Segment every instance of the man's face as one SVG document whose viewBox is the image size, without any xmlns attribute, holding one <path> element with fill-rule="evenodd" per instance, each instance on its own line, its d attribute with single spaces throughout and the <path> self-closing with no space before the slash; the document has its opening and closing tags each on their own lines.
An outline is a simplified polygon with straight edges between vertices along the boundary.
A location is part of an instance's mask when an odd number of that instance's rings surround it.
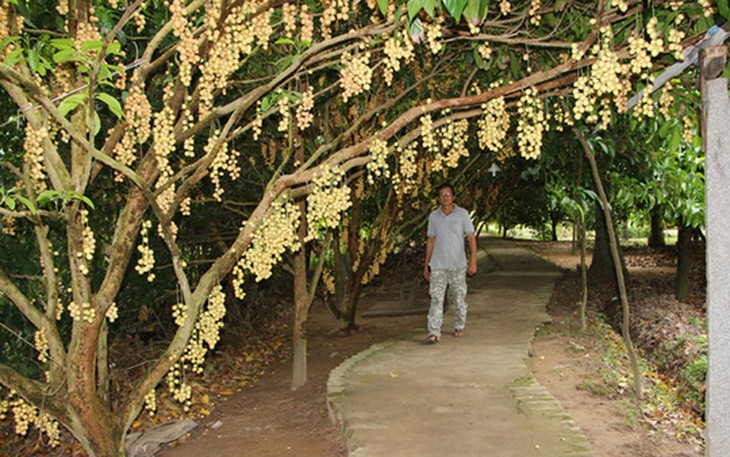
<svg viewBox="0 0 730 457">
<path fill-rule="evenodd" d="M 449 188 L 444 188 L 439 191 L 439 201 L 441 205 L 449 205 L 453 203 L 453 191 Z"/>
</svg>

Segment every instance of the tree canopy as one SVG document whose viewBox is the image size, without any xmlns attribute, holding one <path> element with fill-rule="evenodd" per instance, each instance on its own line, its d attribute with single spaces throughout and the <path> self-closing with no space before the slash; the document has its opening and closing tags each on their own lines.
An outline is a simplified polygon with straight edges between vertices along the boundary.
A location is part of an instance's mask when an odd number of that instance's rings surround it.
<svg viewBox="0 0 730 457">
<path fill-rule="evenodd" d="M 350 248 L 351 264 L 382 262 L 394 243 L 385 241 L 396 220 L 406 225 L 424 212 L 408 212 L 417 200 L 424 209 L 434 183 L 458 176 L 474 202 L 496 203 L 499 186 L 484 185 L 489 164 L 534 159 L 547 150 L 548 137 L 576 123 L 603 131 L 625 114 L 628 100 L 638 89 L 649 87 L 660 70 L 683 58 L 682 48 L 698 41 L 714 23 L 715 8 L 707 1 L 503 1 L 471 0 L 348 1 L 108 0 L 63 0 L 56 2 L 1 1 L 0 6 L 0 83 L 6 94 L 1 106 L 9 140 L 0 148 L 0 247 L 0 314 L 13 313 L 13 326 L 33 333 L 40 369 L 28 374 L 10 360 L 0 361 L 0 382 L 14 393 L 3 405 L 55 437 L 59 423 L 68 429 L 92 456 L 123 455 L 126 432 L 162 380 L 180 402 L 190 401 L 189 374 L 200 370 L 206 353 L 216 346 L 226 307 L 221 282 L 230 277 L 236 299 L 243 300 L 247 282 L 266 280 L 285 255 L 326 237 L 356 210 L 392 218 L 370 232 L 384 241 L 370 250 Z M 129 392 L 113 392 L 109 385 L 108 334 L 117 318 L 144 302 L 165 302 L 178 329 L 165 349 L 138 376 Z M 656 103 L 647 89 L 631 116 L 652 117 Z M 660 105 L 685 114 L 691 102 L 661 94 Z M 360 206 L 371 195 L 391 196 L 393 208 Z M 201 244 L 198 234 L 212 227 L 226 236 Z M 687 89 L 692 76 L 673 82 L 673 88 Z M 297 231 L 306 222 L 306 236 Z"/>
</svg>

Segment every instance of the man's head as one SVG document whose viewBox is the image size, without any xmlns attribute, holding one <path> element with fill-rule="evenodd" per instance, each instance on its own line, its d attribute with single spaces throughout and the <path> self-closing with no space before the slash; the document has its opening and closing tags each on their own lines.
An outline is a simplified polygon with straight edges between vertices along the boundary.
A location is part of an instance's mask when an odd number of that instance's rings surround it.
<svg viewBox="0 0 730 457">
<path fill-rule="evenodd" d="M 454 190 L 453 186 L 449 183 L 442 183 L 437 189 L 437 193 L 439 201 L 441 205 L 448 205 L 453 203 L 454 195 Z"/>
</svg>

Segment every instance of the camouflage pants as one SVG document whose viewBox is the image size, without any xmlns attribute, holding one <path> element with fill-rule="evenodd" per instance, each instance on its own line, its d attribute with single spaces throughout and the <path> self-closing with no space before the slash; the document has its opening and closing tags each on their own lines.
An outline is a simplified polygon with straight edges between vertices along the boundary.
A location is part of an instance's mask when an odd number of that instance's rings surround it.
<svg viewBox="0 0 730 457">
<path fill-rule="evenodd" d="M 451 270 L 431 270 L 429 292 L 431 299 L 430 309 L 428 315 L 428 331 L 429 335 L 441 336 L 441 328 L 443 321 L 444 300 L 446 291 L 448 286 L 450 293 L 451 302 L 454 308 L 454 329 L 463 329 L 465 325 L 467 314 L 467 305 L 465 298 L 467 292 L 466 273 L 466 268 Z"/>
</svg>

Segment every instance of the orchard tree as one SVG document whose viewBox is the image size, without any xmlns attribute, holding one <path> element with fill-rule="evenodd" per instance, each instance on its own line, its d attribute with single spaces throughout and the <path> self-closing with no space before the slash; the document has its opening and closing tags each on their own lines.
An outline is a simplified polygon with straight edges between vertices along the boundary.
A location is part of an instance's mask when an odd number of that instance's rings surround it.
<svg viewBox="0 0 730 457">
<path fill-rule="evenodd" d="M 370 162 L 381 168 L 384 156 L 403 160 L 410 147 L 434 169 L 459 166 L 470 155 L 468 135 L 478 138 L 480 148 L 496 153 L 508 147 L 527 159 L 540 156 L 543 136 L 551 125 L 565 125 L 571 114 L 578 122 L 608 126 L 635 87 L 647 85 L 656 69 L 678 58 L 688 30 L 699 33 L 710 27 L 711 6 L 689 2 L 589 1 L 523 2 L 467 0 L 285 2 L 201 0 L 143 1 L 63 0 L 50 4 L 3 0 L 0 4 L 0 85 L 22 115 L 23 150 L 1 151 L 3 247 L 32 252 L 33 270 L 29 275 L 4 258 L 0 260 L 1 306 L 13 307 L 31 327 L 42 372 L 26 375 L 11 363 L 0 362 L 0 383 L 11 390 L 1 412 L 10 407 L 21 435 L 33 423 L 55 440 L 60 422 L 92 456 L 124 455 L 124 436 L 145 404 L 154 405 L 155 389 L 164 380 L 176 401 L 190 402 L 189 376 L 201 370 L 206 353 L 216 346 L 226 306 L 220 283 L 231 274 L 236 298 L 243 299 L 245 282 L 267 279 L 286 252 L 301 249 L 300 221 L 304 213 L 294 199 L 306 198 L 306 240 L 337 226 L 355 198 L 347 183 Z M 157 297 L 142 296 L 123 302 L 118 299 L 133 273 L 155 282 L 162 261 L 171 265 L 177 295 L 168 302 L 177 330 L 167 345 L 123 394 L 109 391 L 108 329 L 121 312 Z M 201 263 L 183 218 L 210 205 L 224 205 L 241 177 L 256 174 L 261 185 L 241 217 L 239 232 L 210 263 Z M 384 103 L 367 103 L 366 94 L 376 88 L 388 95 Z M 393 170 L 404 183 L 415 176 L 412 166 Z M 274 139 L 275 147 L 262 154 L 262 136 Z M 645 97 L 638 112 L 648 114 L 654 101 Z M 352 123 L 328 122 L 347 112 Z M 564 96 L 566 104 L 544 102 Z"/>
</svg>

